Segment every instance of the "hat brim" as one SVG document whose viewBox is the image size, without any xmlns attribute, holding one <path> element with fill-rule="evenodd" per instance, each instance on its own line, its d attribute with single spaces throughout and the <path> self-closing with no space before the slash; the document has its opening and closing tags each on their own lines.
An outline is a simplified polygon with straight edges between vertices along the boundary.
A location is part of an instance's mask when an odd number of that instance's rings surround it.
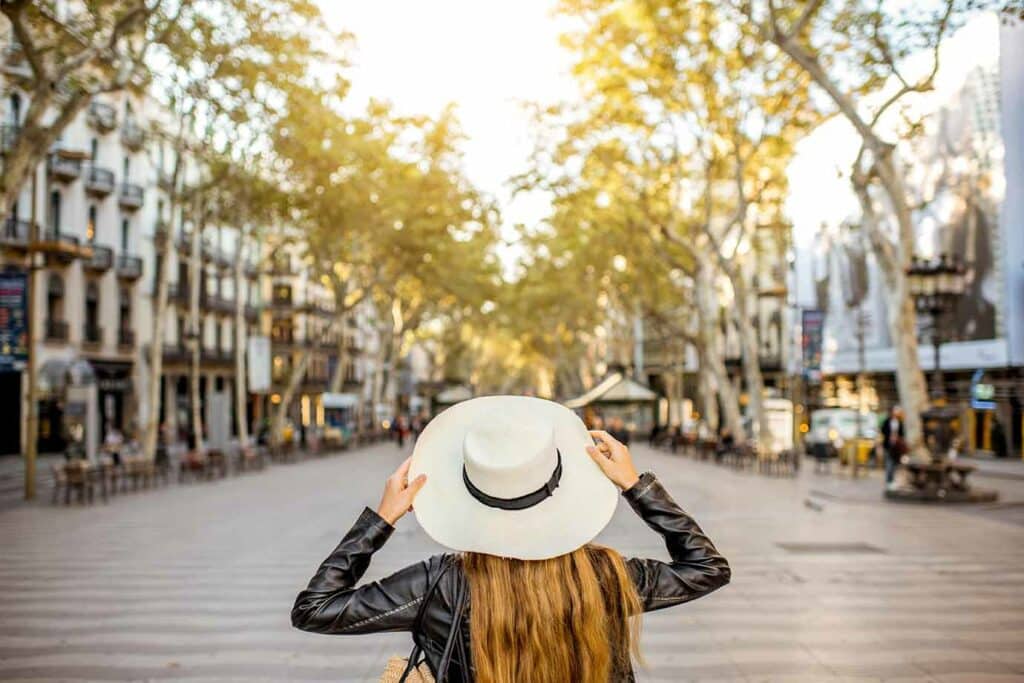
<svg viewBox="0 0 1024 683">
<path fill-rule="evenodd" d="M 410 480 L 424 472 L 429 479 L 414 501 L 415 516 L 425 532 L 437 542 L 451 549 L 528 560 L 547 559 L 571 552 L 591 541 L 610 521 L 618 501 L 618 491 L 593 461 L 585 449 L 594 443 L 581 420 L 565 406 L 543 399 L 519 396 L 486 396 L 458 403 L 442 412 L 430 421 L 416 442 L 409 473 Z M 556 447 L 561 452 L 563 472 L 559 484 L 552 496 L 529 508 L 521 510 L 503 510 L 484 505 L 470 494 L 463 482 L 463 440 L 469 428 L 496 418 L 516 423 L 552 425 Z"/>
</svg>

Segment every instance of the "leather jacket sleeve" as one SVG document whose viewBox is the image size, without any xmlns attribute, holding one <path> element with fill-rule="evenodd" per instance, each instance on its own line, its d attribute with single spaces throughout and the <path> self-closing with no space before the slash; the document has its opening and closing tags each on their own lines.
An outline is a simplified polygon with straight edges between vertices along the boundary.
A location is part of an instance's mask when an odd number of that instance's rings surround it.
<svg viewBox="0 0 1024 683">
<path fill-rule="evenodd" d="M 367 507 L 336 548 L 321 565 L 305 590 L 298 595 L 291 613 L 292 625 L 304 631 L 328 634 L 356 634 L 376 632 L 410 630 L 429 585 L 429 579 L 440 560 L 439 556 L 407 567 L 386 578 L 361 586 L 355 586 L 368 567 L 372 554 L 381 548 L 395 528 Z"/>
<path fill-rule="evenodd" d="M 693 600 L 720 588 L 729 582 L 732 573 L 728 563 L 693 519 L 682 510 L 653 475 L 645 474 L 633 487 L 623 492 L 624 497 L 646 524 L 664 538 L 671 561 L 667 563 L 658 560 L 631 558 L 626 562 L 646 611 L 661 609 Z"/>
</svg>

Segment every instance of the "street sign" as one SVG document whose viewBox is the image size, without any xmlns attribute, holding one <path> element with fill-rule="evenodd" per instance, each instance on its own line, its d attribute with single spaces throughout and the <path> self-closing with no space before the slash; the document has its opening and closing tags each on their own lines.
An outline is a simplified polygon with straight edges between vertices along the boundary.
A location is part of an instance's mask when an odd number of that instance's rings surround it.
<svg viewBox="0 0 1024 683">
<path fill-rule="evenodd" d="M 5 271 L 0 274 L 0 370 L 11 370 L 20 368 L 28 357 L 27 336 L 28 313 L 27 308 L 27 296 L 28 278 L 24 271 Z"/>
<path fill-rule="evenodd" d="M 970 387 L 970 404 L 973 409 L 980 410 L 994 410 L 996 406 L 995 399 L 995 389 L 994 385 L 981 382 L 985 372 L 979 368 L 972 376 Z"/>
</svg>

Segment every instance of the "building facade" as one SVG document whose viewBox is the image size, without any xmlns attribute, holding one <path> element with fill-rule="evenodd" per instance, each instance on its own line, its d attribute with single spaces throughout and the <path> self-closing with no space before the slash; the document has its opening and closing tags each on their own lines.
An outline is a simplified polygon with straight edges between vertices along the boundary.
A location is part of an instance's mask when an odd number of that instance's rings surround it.
<svg viewBox="0 0 1024 683">
<path fill-rule="evenodd" d="M 329 332 L 336 308 L 331 290 L 313 277 L 303 261 L 302 235 L 291 235 L 286 248 L 271 249 L 270 241 L 242 233 L 239 225 L 206 225 L 200 235 L 184 210 L 171 215 L 170 185 L 175 153 L 160 131 L 166 114 L 155 100 L 130 92 L 119 92 L 98 98 L 66 129 L 5 214 L 0 235 L 0 271 L 31 274 L 33 347 L 40 378 L 57 377 L 74 362 L 86 360 L 96 377 L 99 439 L 111 427 L 129 434 L 140 429 L 151 408 L 183 439 L 192 425 L 189 380 L 193 349 L 199 349 L 199 387 L 204 423 L 235 431 L 234 383 L 247 381 L 236 371 L 236 354 L 245 353 L 249 336 L 270 337 L 272 386 L 264 393 L 246 392 L 245 415 L 252 432 L 280 398 L 286 378 L 307 348 L 312 354 L 297 399 L 288 411 L 298 425 L 324 422 L 319 396 L 328 389 L 332 373 L 342 356 L 343 391 L 360 391 L 365 377 L 364 339 L 370 332 L 359 309 Z M 17 47 L 4 37 L 1 113 L 4 153 L 18 134 L 30 97 L 23 87 L 30 75 Z M 0 453 L 20 453 L 24 447 L 27 386 L 24 366 L 0 368 L 0 408 L 23 429 L 1 431 Z M 65 404 L 57 390 L 40 395 L 39 449 L 44 452 L 64 449 Z M 168 304 L 162 339 L 152 339 L 158 272 L 169 268 Z M 158 344 L 163 355 L 159 406 L 146 406 L 150 344 Z M 193 182 L 201 172 L 195 159 L 183 159 L 179 182 Z M 159 244 L 172 240 L 166 264 L 161 262 Z M 236 331 L 237 307 L 241 306 L 241 331 Z M 197 302 L 192 301 L 193 283 L 198 287 Z"/>
</svg>

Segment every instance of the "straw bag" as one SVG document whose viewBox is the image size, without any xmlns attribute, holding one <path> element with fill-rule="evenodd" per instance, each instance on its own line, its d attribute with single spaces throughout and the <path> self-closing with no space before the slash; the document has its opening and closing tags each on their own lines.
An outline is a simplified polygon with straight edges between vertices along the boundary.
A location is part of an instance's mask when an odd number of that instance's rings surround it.
<svg viewBox="0 0 1024 683">
<path fill-rule="evenodd" d="M 406 675 L 405 673 L 408 666 L 408 658 L 396 655 L 391 657 L 386 664 L 384 671 L 380 679 L 380 683 L 435 683 L 435 680 L 425 662 L 413 669 Z"/>
<path fill-rule="evenodd" d="M 466 662 L 460 627 L 466 603 L 466 595 L 465 580 L 460 580 L 456 590 L 455 605 L 451 628 L 449 632 L 443 653 L 438 665 L 438 677 L 436 681 L 427 664 L 420 645 L 415 639 L 415 634 L 421 631 L 421 623 L 427 606 L 442 578 L 452 563 L 448 560 L 429 588 L 421 604 L 413 625 L 414 645 L 409 657 L 393 656 L 389 658 L 379 683 L 428 683 L 445 682 L 453 651 L 457 647 L 461 655 L 461 661 Z M 468 683 L 468 673 L 463 665 L 462 676 L 464 682 Z"/>
</svg>

